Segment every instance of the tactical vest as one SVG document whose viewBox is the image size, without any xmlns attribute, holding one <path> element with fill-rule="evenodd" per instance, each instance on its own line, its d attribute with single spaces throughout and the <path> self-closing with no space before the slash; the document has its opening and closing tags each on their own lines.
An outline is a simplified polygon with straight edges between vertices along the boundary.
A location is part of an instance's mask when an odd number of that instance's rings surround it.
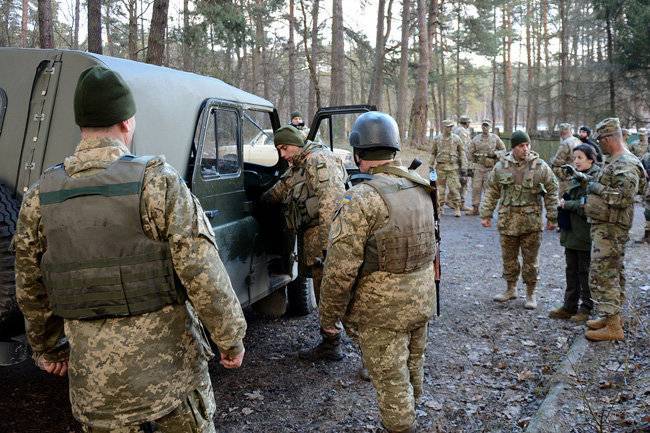
<svg viewBox="0 0 650 433">
<path fill-rule="evenodd" d="M 540 178 L 540 173 L 538 169 L 542 163 L 540 159 L 536 158 L 518 167 L 510 161 L 502 159 L 495 169 L 496 180 L 501 186 L 501 206 L 510 206 L 514 207 L 531 206 L 541 206 L 541 201 L 542 197 L 546 192 L 545 188 Z"/>
<path fill-rule="evenodd" d="M 67 319 L 97 319 L 107 317 L 130 316 L 158 310 L 168 304 L 185 302 L 185 293 L 174 271 L 169 245 L 165 242 L 152 240 L 145 235 L 141 223 L 140 204 L 145 168 L 151 157 L 135 157 L 128 155 L 116 161 L 97 174 L 85 177 L 73 178 L 67 175 L 61 163 L 43 174 L 40 185 L 40 201 L 44 234 L 47 240 L 47 249 L 41 260 L 41 269 L 51 308 L 55 314 Z"/>
<path fill-rule="evenodd" d="M 477 135 L 474 139 L 476 151 L 472 153 L 476 161 L 476 162 L 486 168 L 493 168 L 496 162 L 497 158 L 495 151 L 496 151 L 497 138 L 495 134 L 489 132 L 486 140 L 485 137 L 482 133 Z"/>
<path fill-rule="evenodd" d="M 389 218 L 386 224 L 372 235 L 366 243 L 364 262 L 361 269 L 362 276 L 378 271 L 400 274 L 412 272 L 432 264 L 435 258 L 436 248 L 432 198 L 421 185 L 404 177 L 398 178 L 376 176 L 365 183 L 377 191 L 389 209 Z M 384 171 L 400 176 L 397 170 Z"/>
<path fill-rule="evenodd" d="M 458 137 L 457 135 L 453 134 L 448 137 L 439 136 L 438 139 L 437 153 L 435 158 L 436 164 L 442 168 L 449 167 L 456 167 L 460 166 L 460 156 L 457 145 L 454 141 L 454 136 Z"/>
</svg>

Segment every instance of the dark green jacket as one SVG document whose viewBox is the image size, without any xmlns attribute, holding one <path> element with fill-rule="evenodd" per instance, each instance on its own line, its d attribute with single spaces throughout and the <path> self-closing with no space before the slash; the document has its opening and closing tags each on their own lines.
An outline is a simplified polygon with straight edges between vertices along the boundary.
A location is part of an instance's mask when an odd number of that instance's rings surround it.
<svg viewBox="0 0 650 433">
<path fill-rule="evenodd" d="M 589 251 L 591 247 L 590 226 L 585 215 L 583 206 L 586 195 L 586 186 L 582 186 L 573 178 L 571 178 L 565 198 L 564 210 L 569 212 L 570 222 L 571 228 L 567 230 L 562 229 L 560 235 L 560 244 L 566 248 L 583 251 Z M 601 169 L 595 163 L 585 174 L 594 177 Z"/>
</svg>

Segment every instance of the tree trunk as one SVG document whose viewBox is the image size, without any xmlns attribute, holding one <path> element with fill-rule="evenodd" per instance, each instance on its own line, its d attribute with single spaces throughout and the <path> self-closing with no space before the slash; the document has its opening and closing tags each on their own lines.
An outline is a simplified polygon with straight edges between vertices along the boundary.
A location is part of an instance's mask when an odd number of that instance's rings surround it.
<svg viewBox="0 0 650 433">
<path fill-rule="evenodd" d="M 290 111 L 296 109 L 295 83 L 296 79 L 295 74 L 296 54 L 294 34 L 295 19 L 294 6 L 294 0 L 289 0 L 289 21 L 288 58 L 288 85 L 289 107 Z"/>
<path fill-rule="evenodd" d="M 128 0 L 128 14 L 129 18 L 128 27 L 128 58 L 132 60 L 138 60 L 138 27 L 137 4 L 137 0 Z"/>
<path fill-rule="evenodd" d="M 22 6 L 21 29 L 21 47 L 26 48 L 27 46 L 28 30 L 29 8 L 29 0 L 22 0 Z M 77 26 L 76 29 L 78 35 L 78 16 L 76 22 Z M 77 9 L 79 4 L 79 0 L 77 0 Z M 77 13 L 78 15 L 78 8 Z"/>
<path fill-rule="evenodd" d="M 331 72 L 331 86 L 330 105 L 334 106 L 345 105 L 345 62 L 344 39 L 343 17 L 342 8 L 342 0 L 333 0 L 332 35 Z"/>
<path fill-rule="evenodd" d="M 38 12 L 39 34 L 39 42 L 41 48 L 54 48 L 52 15 L 51 4 L 51 0 L 38 0 Z"/>
<path fill-rule="evenodd" d="M 447 88 L 445 60 L 445 40 L 444 27 L 442 21 L 439 24 L 439 33 L 440 37 L 438 54 L 439 52 L 440 76 L 440 80 L 441 96 L 440 100 L 441 106 L 441 121 L 447 118 Z"/>
<path fill-rule="evenodd" d="M 567 81 L 568 67 L 567 63 L 568 57 L 568 39 L 566 9 L 566 0 L 559 0 L 559 8 L 560 28 L 559 32 L 560 44 L 560 51 L 559 55 L 560 63 L 560 87 L 559 89 L 560 117 L 564 123 L 568 120 L 568 99 L 567 90 L 568 85 Z"/>
<path fill-rule="evenodd" d="M 304 0 L 300 0 L 302 9 L 304 26 L 304 44 L 305 54 L 307 58 L 310 72 L 310 77 L 311 85 L 309 86 L 308 103 L 308 121 L 311 121 L 317 109 L 321 107 L 320 91 L 317 72 L 318 70 L 319 46 L 318 37 L 318 30 L 319 0 L 313 0 L 311 15 L 312 20 L 311 33 L 311 54 L 307 49 L 307 24 L 306 13 L 304 7 Z"/>
<path fill-rule="evenodd" d="M 416 86 L 413 105 L 410 113 L 409 140 L 412 147 L 419 148 L 424 148 L 426 141 L 428 106 L 428 76 L 430 64 L 430 47 L 428 38 L 429 30 L 427 24 L 427 0 L 417 0 L 418 44 L 418 61 L 416 73 Z M 432 0 L 429 15 L 429 19 L 437 19 L 437 0 Z"/>
<path fill-rule="evenodd" d="M 456 118 L 459 119 L 461 115 L 461 99 L 460 95 L 461 89 L 460 66 L 460 42 L 461 20 L 461 4 L 458 0 L 456 7 L 457 30 L 457 35 L 455 43 L 456 47 L 455 53 L 456 73 L 456 87 L 455 98 L 456 96 L 455 106 Z"/>
<path fill-rule="evenodd" d="M 376 43 L 375 55 L 372 79 L 368 99 L 368 103 L 377 106 L 378 110 L 382 110 L 383 100 L 385 52 L 385 46 L 387 38 L 390 33 L 391 21 L 392 0 L 389 0 L 387 16 L 384 15 L 385 7 L 385 0 L 379 0 L 377 20 Z M 386 21 L 386 31 L 384 34 L 384 21 Z"/>
<path fill-rule="evenodd" d="M 609 96 L 610 112 L 612 116 L 616 115 L 615 88 L 614 68 L 613 57 L 613 41 L 611 21 L 609 14 L 607 11 L 608 14 L 606 20 L 607 46 L 607 59 L 609 64 L 608 73 Z"/>
<path fill-rule="evenodd" d="M 513 130 L 516 130 L 517 128 L 519 116 L 520 99 L 521 83 L 521 64 L 520 60 L 517 65 L 517 72 L 516 79 L 517 81 L 515 93 L 515 102 L 514 117 Z M 518 57 L 521 58 L 521 40 L 519 43 L 519 52 Z"/>
<path fill-rule="evenodd" d="M 534 60 L 533 56 L 534 52 L 534 48 L 532 45 L 532 35 L 533 17 L 532 0 L 527 0 L 526 19 L 526 43 L 527 65 L 527 102 L 525 124 L 526 130 L 533 133 L 537 132 L 536 118 L 533 114 L 536 109 L 536 96 L 537 92 L 535 80 L 534 65 Z"/>
<path fill-rule="evenodd" d="M 504 81 L 503 86 L 503 131 L 506 133 L 511 133 L 513 129 L 512 120 L 512 98 L 513 90 L 511 53 L 512 41 L 512 5 L 507 2 L 504 5 L 502 22 L 503 22 L 504 39 L 503 50 L 503 77 Z"/>
<path fill-rule="evenodd" d="M 183 15 L 182 46 L 182 66 L 183 70 L 188 71 L 192 71 L 191 44 L 190 25 L 190 21 L 189 0 L 183 0 Z M 227 62 L 231 61 L 228 57 Z"/>
<path fill-rule="evenodd" d="M 114 56 L 113 49 L 113 41 L 111 32 L 110 13 L 110 0 L 104 0 L 105 12 L 105 26 L 107 38 L 107 47 L 109 56 Z"/>
<path fill-rule="evenodd" d="M 406 135 L 406 122 L 408 89 L 407 85 L 408 81 L 408 58 L 409 38 L 410 0 L 403 0 L 402 19 L 400 65 L 399 76 L 397 86 L 397 121 L 400 133 L 400 142 L 403 143 Z"/>
<path fill-rule="evenodd" d="M 87 0 L 88 16 L 88 21 L 87 25 L 88 29 L 88 36 L 87 41 L 88 47 L 88 51 L 99 54 L 103 54 L 102 43 L 101 7 L 101 0 Z"/>
<path fill-rule="evenodd" d="M 165 38 L 167 26 L 168 16 L 169 0 L 154 0 L 150 29 L 148 40 L 148 46 L 146 58 L 146 62 L 151 64 L 160 65 L 164 64 L 165 46 Z"/>
<path fill-rule="evenodd" d="M 491 112 L 491 121 L 493 128 L 496 124 L 496 109 L 495 105 L 496 91 L 497 63 L 496 62 L 496 52 L 492 59 L 492 82 L 490 106 Z M 495 5 L 493 8 L 493 30 L 496 35 L 497 29 L 497 9 Z"/>
</svg>

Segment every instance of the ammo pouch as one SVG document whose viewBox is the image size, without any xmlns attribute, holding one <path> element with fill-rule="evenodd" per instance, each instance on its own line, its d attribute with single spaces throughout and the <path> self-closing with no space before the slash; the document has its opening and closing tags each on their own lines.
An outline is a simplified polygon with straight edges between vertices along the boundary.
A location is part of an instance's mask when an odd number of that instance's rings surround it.
<svg viewBox="0 0 650 433">
<path fill-rule="evenodd" d="M 419 185 L 405 178 L 378 177 L 366 182 L 378 192 L 388 207 L 389 213 L 389 221 L 368 239 L 365 250 L 365 259 L 360 272 L 361 277 L 377 271 L 401 274 L 412 272 L 433 263 L 436 251 L 436 244 L 434 227 L 433 204 L 427 191 Z"/>
<path fill-rule="evenodd" d="M 585 215 L 592 221 L 603 223 L 608 223 L 617 224 L 624 227 L 630 227 L 633 219 L 633 207 L 632 205 L 620 208 L 611 207 L 605 198 L 601 196 L 593 194 L 588 194 L 584 209 Z"/>
<path fill-rule="evenodd" d="M 485 156 L 482 160 L 482 164 L 484 167 L 489 169 L 494 167 L 496 163 L 496 158 L 488 157 L 490 156 Z"/>
<path fill-rule="evenodd" d="M 61 164 L 46 171 L 41 179 L 40 196 L 42 222 L 48 247 L 41 260 L 41 269 L 51 308 L 55 314 L 67 319 L 94 319 L 135 315 L 156 311 L 169 304 L 185 302 L 186 294 L 174 271 L 169 245 L 165 242 L 152 240 L 145 235 L 141 225 L 140 202 L 145 167 L 152 157 L 134 157 L 128 154 L 94 175 L 76 178 L 69 177 Z"/>
</svg>

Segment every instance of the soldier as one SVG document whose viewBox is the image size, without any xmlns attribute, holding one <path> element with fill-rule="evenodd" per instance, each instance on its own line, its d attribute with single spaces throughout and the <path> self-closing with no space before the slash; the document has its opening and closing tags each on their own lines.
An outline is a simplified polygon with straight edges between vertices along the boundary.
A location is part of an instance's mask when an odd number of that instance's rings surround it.
<svg viewBox="0 0 650 433">
<path fill-rule="evenodd" d="M 543 227 L 542 222 L 542 201 L 546 210 L 547 230 L 554 230 L 557 226 L 558 186 L 557 181 L 550 168 L 539 156 L 536 152 L 530 151 L 530 138 L 524 131 L 515 131 L 511 138 L 512 150 L 496 163 L 495 167 L 488 177 L 484 198 L 481 204 L 480 214 L 482 227 L 490 227 L 493 212 L 499 203 L 497 228 L 500 234 L 503 264 L 503 276 L 507 283 L 506 292 L 495 297 L 495 301 L 504 302 L 517 298 L 517 282 L 520 271 L 526 287 L 525 309 L 535 309 L 537 305 L 535 295 L 538 270 L 538 255 Z M 520 250 L 523 262 L 521 266 L 518 258 Z"/>
<path fill-rule="evenodd" d="M 17 298 L 28 324 L 27 333 L 37 365 L 47 372 L 62 376 L 68 372 L 72 411 L 86 432 L 214 432 L 215 401 L 206 361 L 213 355 L 196 313 L 206 325 L 221 354 L 221 364 L 228 368 L 240 367 L 244 354 L 245 318 L 217 250 L 213 230 L 200 205 L 174 169 L 161 157 L 134 157 L 129 150 L 135 127 L 135 104 L 129 88 L 118 74 L 98 65 L 81 73 L 74 96 L 75 119 L 81 130 L 81 141 L 73 155 L 46 171 L 24 196 L 15 235 Z"/>
<path fill-rule="evenodd" d="M 359 116 L 353 125 L 350 140 L 360 172 L 369 174 L 369 180 L 352 187 L 343 198 L 336 212 L 329 235 L 329 248 L 325 266 L 320 309 L 322 332 L 330 340 L 340 339 L 341 321 L 357 335 L 364 361 L 376 390 L 383 425 L 390 432 L 416 432 L 415 403 L 422 394 L 423 366 L 427 335 L 427 323 L 433 313 L 435 300 L 434 270 L 435 244 L 433 206 L 428 183 L 415 172 L 400 166 L 393 158 L 400 149 L 398 127 L 393 118 L 384 113 L 368 112 Z"/>
<path fill-rule="evenodd" d="M 644 198 L 644 208 L 645 226 L 644 235 L 641 240 L 638 241 L 638 243 L 650 243 L 650 184 L 649 182 L 645 189 Z M 644 155 L 641 161 L 644 168 L 646 172 L 646 175 L 650 175 L 650 151 Z"/>
<path fill-rule="evenodd" d="M 569 178 L 570 178 L 561 167 L 568 164 L 573 166 L 573 149 L 582 142 L 580 140 L 572 135 L 572 128 L 570 124 L 566 123 L 562 123 L 559 125 L 560 133 L 560 144 L 556 153 L 551 161 L 551 165 L 553 172 L 557 177 L 559 181 L 559 196 L 562 197 L 567 190 Z"/>
<path fill-rule="evenodd" d="M 648 144 L 646 132 L 646 128 L 640 128 L 638 131 L 639 136 L 639 140 L 632 143 L 628 146 L 631 153 L 632 153 L 640 159 L 643 157 L 648 150 Z"/>
<path fill-rule="evenodd" d="M 488 175 L 494 166 L 498 158 L 498 153 L 505 152 L 505 146 L 499 136 L 488 131 L 492 122 L 486 119 L 481 123 L 482 133 L 475 136 L 470 144 L 469 157 L 473 172 L 472 183 L 472 204 L 473 208 L 470 215 L 478 215 L 481 198 L 481 193 L 483 192 Z"/>
<path fill-rule="evenodd" d="M 302 114 L 298 111 L 293 111 L 290 116 L 291 116 L 289 125 L 299 130 L 305 140 L 308 134 L 309 128 L 305 124 L 304 119 L 303 121 Z"/>
<path fill-rule="evenodd" d="M 314 142 L 305 143 L 299 131 L 292 126 L 284 126 L 274 133 L 274 143 L 282 158 L 289 162 L 290 166 L 277 183 L 263 195 L 263 200 L 284 203 L 286 207 L 286 218 L 290 229 L 297 233 L 301 247 L 299 262 L 311 274 L 316 299 L 320 300 L 320 289 L 322 277 L 322 265 L 326 256 L 328 233 L 338 199 L 344 194 L 347 173 L 341 159 L 324 146 Z M 305 359 L 313 359 L 342 360 L 343 354 L 340 345 L 331 345 L 324 341 L 313 350 L 301 352 L 300 356 Z"/>
<path fill-rule="evenodd" d="M 447 196 L 447 204 L 454 209 L 454 216 L 461 217 L 460 177 L 468 175 L 466 174 L 467 163 L 464 144 L 458 135 L 452 133 L 453 121 L 446 119 L 443 123 L 444 128 L 442 134 L 433 139 L 432 152 L 430 163 L 430 170 L 437 170 L 439 190 L 439 204 L 441 212 L 445 201 L 445 196 Z"/>
<path fill-rule="evenodd" d="M 463 143 L 466 156 L 469 159 L 468 153 L 471 142 L 471 136 L 469 128 L 470 122 L 469 116 L 464 115 L 459 118 L 459 124 L 454 128 L 452 132 L 460 137 Z M 472 173 L 468 163 L 467 176 L 460 176 L 460 183 L 461 187 L 460 191 L 462 210 L 466 212 L 472 212 L 472 209 L 467 207 L 466 204 L 467 187 L 470 181 Z"/>
<path fill-rule="evenodd" d="M 587 126 L 583 125 L 579 129 L 578 137 L 582 143 L 587 144 L 593 147 L 596 153 L 596 164 L 603 164 L 603 158 L 602 151 L 597 143 L 590 138 L 592 133 L 591 129 Z"/>
<path fill-rule="evenodd" d="M 594 180 L 590 180 L 587 189 L 587 200 L 584 209 L 590 223 L 592 243 L 590 273 L 590 287 L 596 310 L 601 317 L 587 322 L 588 329 L 585 335 L 590 341 L 623 340 L 624 335 L 620 313 L 625 294 L 624 255 L 634 214 L 634 197 L 646 187 L 645 173 L 641 162 L 627 150 L 618 118 L 606 118 L 596 126 L 597 140 L 608 157 L 602 171 Z"/>
</svg>

